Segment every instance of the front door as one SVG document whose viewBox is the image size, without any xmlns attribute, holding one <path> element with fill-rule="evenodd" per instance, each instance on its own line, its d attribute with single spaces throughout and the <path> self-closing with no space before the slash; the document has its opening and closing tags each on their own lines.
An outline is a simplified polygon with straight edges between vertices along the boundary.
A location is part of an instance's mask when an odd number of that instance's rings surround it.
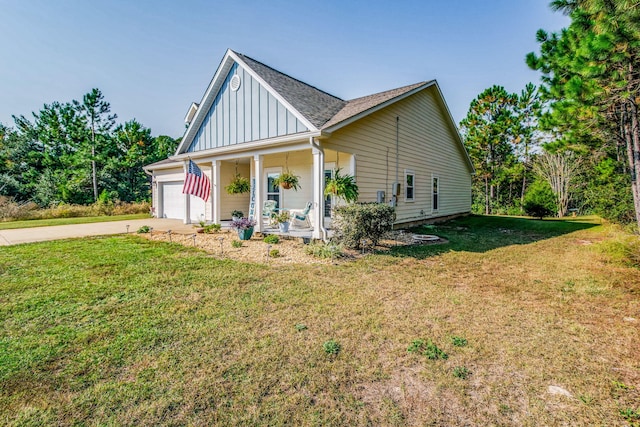
<svg viewBox="0 0 640 427">
<path fill-rule="evenodd" d="M 282 208 L 282 200 L 281 187 L 274 184 L 274 180 L 281 174 L 281 168 L 274 168 L 272 169 L 266 169 L 266 183 L 267 185 L 266 200 L 272 200 L 276 201 L 276 208 Z"/>
</svg>

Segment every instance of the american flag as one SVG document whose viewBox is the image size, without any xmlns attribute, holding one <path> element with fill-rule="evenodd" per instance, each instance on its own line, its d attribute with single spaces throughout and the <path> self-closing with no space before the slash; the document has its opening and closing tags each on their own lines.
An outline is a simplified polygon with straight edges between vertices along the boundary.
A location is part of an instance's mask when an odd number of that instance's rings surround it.
<svg viewBox="0 0 640 427">
<path fill-rule="evenodd" d="M 182 192 L 184 194 L 190 194 L 201 198 L 206 202 L 209 198 L 211 187 L 210 180 L 193 161 L 189 160 L 189 164 Z"/>
</svg>

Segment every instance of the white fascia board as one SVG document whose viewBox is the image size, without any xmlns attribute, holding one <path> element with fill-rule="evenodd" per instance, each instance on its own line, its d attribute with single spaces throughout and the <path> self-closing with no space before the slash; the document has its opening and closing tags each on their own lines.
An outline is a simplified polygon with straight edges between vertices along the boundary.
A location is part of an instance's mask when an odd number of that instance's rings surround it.
<svg viewBox="0 0 640 427">
<path fill-rule="evenodd" d="M 262 85 L 281 103 L 299 120 L 311 131 L 318 131 L 318 129 L 311 123 L 286 100 L 259 75 L 247 64 L 239 57 L 232 51 L 230 51 L 231 57 L 239 64 L 255 79 Z"/>
<path fill-rule="evenodd" d="M 167 164 L 158 165 L 153 167 L 154 168 L 150 168 L 147 166 L 143 167 L 143 170 L 150 172 L 158 170 L 168 169 L 172 169 L 178 167 L 182 168 L 182 164 L 171 163 L 167 163 Z"/>
<path fill-rule="evenodd" d="M 193 140 L 197 131 L 203 120 L 203 116 L 208 111 L 224 80 L 221 81 L 221 75 L 226 76 L 232 65 L 233 58 L 230 57 L 231 52 L 228 48 L 210 83 L 206 91 L 205 92 L 197 110 L 184 135 L 181 142 L 176 151 L 175 155 L 177 156 L 189 146 Z"/>
<path fill-rule="evenodd" d="M 410 96 L 437 83 L 434 79 L 422 85 L 407 92 L 368 109 L 360 113 L 322 130 L 322 134 L 326 136 L 330 135 L 332 132 L 350 124 L 386 107 Z"/>
<path fill-rule="evenodd" d="M 437 82 L 434 79 L 436 89 L 437 89 L 440 100 L 444 106 L 451 125 L 452 129 L 465 156 L 469 167 L 471 171 L 471 174 L 475 175 L 475 168 L 471 159 L 464 145 L 464 143 L 457 126 L 448 106 L 441 90 Z"/>
<path fill-rule="evenodd" d="M 183 153 L 168 157 L 172 161 L 182 161 L 188 159 L 215 158 L 219 160 L 228 155 L 228 158 L 235 158 L 240 153 L 246 153 L 246 155 L 262 154 L 272 152 L 280 152 L 290 150 L 290 144 L 299 143 L 303 143 L 309 146 L 308 141 L 310 137 L 318 137 L 321 132 L 306 132 L 304 133 L 284 136 L 228 146 L 199 151 L 192 153 Z"/>
<path fill-rule="evenodd" d="M 195 102 L 192 102 L 184 119 L 185 123 L 189 124 L 192 120 L 199 107 L 199 104 Z"/>
</svg>

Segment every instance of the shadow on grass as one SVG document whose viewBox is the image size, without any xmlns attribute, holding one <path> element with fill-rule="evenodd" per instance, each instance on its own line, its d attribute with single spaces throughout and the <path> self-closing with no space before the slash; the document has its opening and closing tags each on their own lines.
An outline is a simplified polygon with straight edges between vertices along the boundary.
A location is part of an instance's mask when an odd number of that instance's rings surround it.
<svg viewBox="0 0 640 427">
<path fill-rule="evenodd" d="M 415 234 L 433 234 L 448 240 L 448 243 L 431 245 L 414 245 L 392 248 L 388 254 L 399 257 L 414 257 L 420 259 L 451 251 L 484 252 L 506 246 L 526 244 L 594 227 L 600 224 L 598 216 L 543 220 L 515 217 L 470 215 L 466 217 L 457 219 L 434 225 L 428 225 L 411 228 L 408 232 Z"/>
</svg>

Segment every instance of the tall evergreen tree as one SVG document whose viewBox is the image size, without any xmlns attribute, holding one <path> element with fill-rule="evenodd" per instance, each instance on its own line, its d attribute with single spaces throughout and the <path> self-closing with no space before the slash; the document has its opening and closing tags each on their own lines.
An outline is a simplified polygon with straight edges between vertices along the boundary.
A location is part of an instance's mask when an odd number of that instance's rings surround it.
<svg viewBox="0 0 640 427">
<path fill-rule="evenodd" d="M 83 102 L 73 101 L 74 106 L 86 121 L 89 131 L 88 136 L 88 140 L 90 151 L 92 171 L 91 175 L 92 179 L 94 201 L 98 200 L 98 181 L 97 162 L 99 149 L 103 149 L 108 142 L 109 138 L 109 133 L 115 123 L 116 114 L 110 115 L 111 108 L 109 103 L 105 101 L 102 92 L 95 88 L 83 97 Z"/>
<path fill-rule="evenodd" d="M 544 123 L 547 128 L 563 135 L 556 147 L 561 149 L 581 147 L 593 154 L 604 152 L 611 153 L 618 159 L 626 158 L 626 169 L 634 202 L 635 220 L 640 229 L 640 125 L 638 104 L 640 89 L 640 3 L 628 0 L 555 0 L 551 7 L 569 14 L 572 21 L 569 27 L 558 33 L 549 34 L 540 29 L 537 36 L 540 46 L 540 54 L 531 53 L 526 57 L 529 66 L 542 72 L 545 96 L 552 101 L 551 110 Z"/>
<path fill-rule="evenodd" d="M 518 100 L 516 95 L 508 93 L 502 86 L 494 86 L 485 90 L 472 101 L 467 115 L 460 124 L 467 149 L 476 169 L 475 182 L 475 194 L 484 194 L 484 214 L 492 214 L 500 192 L 500 186 L 508 174 L 508 170 L 514 163 L 516 159 L 512 144 L 515 135 L 516 117 L 514 110 Z"/>
</svg>

